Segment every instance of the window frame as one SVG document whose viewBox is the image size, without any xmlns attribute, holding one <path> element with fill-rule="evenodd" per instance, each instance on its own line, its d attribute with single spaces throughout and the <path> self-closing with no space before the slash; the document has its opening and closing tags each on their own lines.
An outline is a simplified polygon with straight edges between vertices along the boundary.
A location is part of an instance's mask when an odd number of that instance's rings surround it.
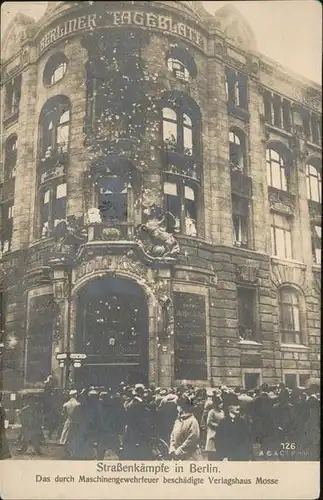
<svg viewBox="0 0 323 500">
<path fill-rule="evenodd" d="M 45 238 L 50 237 L 54 229 L 61 221 L 66 219 L 67 215 L 67 201 L 68 197 L 67 188 L 67 183 L 66 179 L 61 179 L 56 181 L 40 186 L 39 191 L 39 222 L 38 226 L 39 230 L 39 234 L 41 239 Z M 55 206 L 58 200 L 63 199 L 64 197 L 65 213 L 65 218 L 61 219 L 55 219 Z M 57 192 L 58 186 L 66 185 L 66 192 L 65 196 L 57 197 Z M 48 210 L 48 216 L 46 220 L 42 218 L 41 210 L 44 205 L 48 205 L 47 212 Z M 48 194 L 48 204 L 43 201 L 47 192 Z M 47 222 L 47 232 L 45 229 L 45 225 Z"/>
<path fill-rule="evenodd" d="M 68 67 L 68 60 L 66 56 L 63 52 L 57 52 L 50 56 L 45 65 L 43 73 L 43 82 L 44 86 L 48 87 L 52 87 L 63 79 L 66 74 Z M 56 79 L 53 82 L 53 77 L 55 73 L 62 65 L 64 69 L 61 77 Z"/>
<path fill-rule="evenodd" d="M 196 132 L 195 130 L 194 121 L 188 110 L 182 109 L 178 107 L 172 107 L 171 105 L 167 105 L 162 107 L 161 113 L 162 119 L 162 139 L 163 147 L 170 150 L 185 154 L 185 155 L 190 157 L 195 156 L 196 145 L 195 136 Z M 176 131 L 175 142 L 173 139 L 165 138 L 165 123 L 169 123 L 175 125 Z M 185 130 L 190 130 L 191 139 L 190 143 L 192 147 L 186 147 L 185 142 Z M 165 116 L 165 109 L 172 111 L 176 116 L 176 120 Z M 190 121 L 190 125 L 185 123 L 185 117 Z"/>
<path fill-rule="evenodd" d="M 287 164 L 285 156 L 275 149 L 270 146 L 266 148 L 266 161 L 267 181 L 267 185 L 281 191 L 288 192 L 290 191 L 290 182 L 289 177 L 286 172 Z M 279 167 L 279 187 L 274 185 L 273 176 L 273 164 L 278 165 Z M 272 152 L 279 156 L 278 160 L 272 157 Z"/>
<path fill-rule="evenodd" d="M 179 174 L 164 172 L 162 177 L 163 195 L 163 204 L 165 212 L 171 213 L 167 201 L 167 196 L 171 196 L 164 192 L 164 187 L 166 183 L 176 184 L 177 190 L 177 195 L 173 195 L 178 198 L 180 206 L 179 223 L 179 230 L 175 234 L 185 235 L 183 236 L 196 238 L 200 236 L 201 200 L 200 184 L 193 179 L 185 177 Z M 196 214 L 195 227 L 196 234 L 188 234 L 186 231 L 186 223 L 188 218 L 186 210 L 186 205 L 185 200 L 189 200 L 189 198 L 185 197 L 185 187 L 189 187 L 194 191 L 195 197 L 194 201 Z M 195 220 L 190 217 L 191 220 Z"/>
<path fill-rule="evenodd" d="M 40 115 L 39 128 L 39 158 L 44 161 L 58 154 L 68 154 L 69 152 L 71 129 L 71 121 L 72 115 L 71 105 L 67 97 L 60 100 L 60 96 L 55 96 L 54 98 L 50 98 L 45 104 Z M 63 148 L 58 141 L 59 129 L 63 127 L 68 127 L 68 137 Z M 68 111 L 68 119 L 61 123 L 61 119 Z"/>
<path fill-rule="evenodd" d="M 305 345 L 304 320 L 300 292 L 295 287 L 288 285 L 284 285 L 279 288 L 278 293 L 278 307 L 279 327 L 281 342 L 284 345 Z M 284 317 L 289 316 L 292 320 L 293 325 L 291 329 L 285 327 L 288 325 L 284 325 Z M 291 298 L 291 300 L 283 298 L 283 294 L 288 294 Z M 299 326 L 298 330 L 294 327 L 297 321 Z M 295 315 L 295 311 L 297 311 L 296 317 Z"/>
<path fill-rule="evenodd" d="M 278 258 L 289 260 L 293 260 L 293 252 L 292 229 L 292 217 L 287 215 L 276 212 L 271 212 L 271 243 L 272 255 Z M 284 255 L 279 255 L 277 249 L 277 236 L 276 231 L 277 229 L 284 232 Z M 287 250 L 287 245 L 285 233 L 289 233 L 290 249 L 289 247 L 290 252 L 286 251 Z M 282 220 L 280 225 L 276 223 L 275 217 L 280 217 Z"/>
<path fill-rule="evenodd" d="M 322 203 L 322 173 L 320 168 L 314 164 L 310 162 L 306 162 L 306 183 L 307 195 L 307 199 L 318 203 Z M 315 179 L 316 189 L 318 195 L 317 198 L 319 199 L 314 199 L 312 196 L 312 190 L 313 186 L 311 180 Z"/>
<path fill-rule="evenodd" d="M 241 342 L 245 341 L 249 341 L 258 342 L 259 338 L 258 331 L 258 292 L 256 287 L 248 286 L 238 283 L 237 286 L 237 310 L 238 326 L 238 330 L 239 338 Z M 241 306 L 240 302 L 242 292 L 246 292 L 252 296 L 252 323 L 248 324 L 243 322 L 243 325 L 240 321 L 241 317 Z M 242 330 L 251 330 L 250 338 L 245 337 L 241 336 Z"/>
</svg>

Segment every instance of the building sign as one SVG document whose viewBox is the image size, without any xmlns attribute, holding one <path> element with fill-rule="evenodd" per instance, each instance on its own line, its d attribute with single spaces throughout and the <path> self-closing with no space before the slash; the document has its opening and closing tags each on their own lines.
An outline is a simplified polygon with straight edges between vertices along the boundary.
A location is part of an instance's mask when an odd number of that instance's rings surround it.
<svg viewBox="0 0 323 500">
<path fill-rule="evenodd" d="M 189 380 L 207 380 L 207 363 L 206 340 L 206 320 L 205 297 L 202 295 L 188 293 L 174 292 L 174 323 L 175 343 L 174 347 L 175 363 L 175 379 L 180 380 L 186 379 Z"/>
<path fill-rule="evenodd" d="M 75 33 L 81 33 L 94 30 L 98 28 L 127 26 L 147 28 L 170 34 L 175 34 L 202 48 L 206 48 L 206 38 L 198 31 L 185 23 L 179 22 L 169 15 L 163 15 L 158 13 L 142 11 L 107 11 L 102 14 L 93 13 L 80 16 L 67 20 L 63 23 L 58 24 L 51 29 L 41 38 L 37 52 L 41 53 L 55 42 Z"/>
<path fill-rule="evenodd" d="M 125 256 L 97 256 L 96 258 L 82 264 L 78 268 L 73 271 L 73 281 L 74 283 L 82 278 L 87 275 L 89 275 L 98 271 L 104 271 L 117 272 L 117 271 L 133 275 L 141 279 L 147 279 L 148 269 L 144 265 L 139 262 L 134 261 Z"/>
</svg>

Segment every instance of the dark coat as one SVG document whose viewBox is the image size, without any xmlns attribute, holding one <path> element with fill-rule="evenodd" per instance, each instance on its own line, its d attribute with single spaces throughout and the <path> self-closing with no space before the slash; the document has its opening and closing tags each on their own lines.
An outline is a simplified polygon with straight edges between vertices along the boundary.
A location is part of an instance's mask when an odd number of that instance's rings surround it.
<svg viewBox="0 0 323 500">
<path fill-rule="evenodd" d="M 230 461 L 248 461 L 253 459 L 253 454 L 252 443 L 249 426 L 245 420 L 238 416 L 232 419 L 228 416 L 219 422 L 216 435 L 217 443 L 217 453 L 221 460 L 226 458 Z"/>
<path fill-rule="evenodd" d="M 150 429 L 149 424 L 150 423 L 149 412 L 145 406 L 141 398 L 136 397 L 126 406 L 126 424 L 124 438 L 124 455 L 122 458 L 126 460 L 147 460 L 151 458 L 149 448 Z"/>
<path fill-rule="evenodd" d="M 2 404 L 0 404 L 0 424 L 1 428 L 0 455 L 0 459 L 2 460 L 11 458 L 11 455 L 8 443 L 6 436 L 5 427 L 5 410 Z"/>
<path fill-rule="evenodd" d="M 31 443 L 33 446 L 38 447 L 45 441 L 44 435 L 42 429 L 42 417 L 40 407 L 41 406 L 37 404 L 33 403 L 32 404 L 28 404 L 23 407 L 20 412 L 20 421 L 22 426 L 21 428 L 20 439 L 21 443 Z"/>
</svg>

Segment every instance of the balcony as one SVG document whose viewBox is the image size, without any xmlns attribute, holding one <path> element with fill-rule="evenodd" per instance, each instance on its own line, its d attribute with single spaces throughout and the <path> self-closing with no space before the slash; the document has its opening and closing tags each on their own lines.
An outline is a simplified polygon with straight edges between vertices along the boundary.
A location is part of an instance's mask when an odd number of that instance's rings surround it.
<svg viewBox="0 0 323 500">
<path fill-rule="evenodd" d="M 270 209 L 279 212 L 284 213 L 287 215 L 294 215 L 295 209 L 295 195 L 288 192 L 280 190 L 271 186 L 268 186 L 268 196 Z"/>
<path fill-rule="evenodd" d="M 313 223 L 318 223 L 316 224 L 321 225 L 322 215 L 322 204 L 316 201 L 312 200 L 308 200 L 308 205 L 310 218 Z"/>
<path fill-rule="evenodd" d="M 0 202 L 5 202 L 5 201 L 14 199 L 15 182 L 15 178 L 13 177 L 0 184 Z"/>
<path fill-rule="evenodd" d="M 14 123 L 15 123 L 18 121 L 19 117 L 19 108 L 15 109 L 13 109 L 10 113 L 6 113 L 6 114 L 3 120 L 3 125 L 4 127 L 8 127 Z"/>
<path fill-rule="evenodd" d="M 236 194 L 236 195 L 248 198 L 252 198 L 252 179 L 248 176 L 242 172 L 238 170 L 231 170 L 231 190 L 232 194 Z"/>
<path fill-rule="evenodd" d="M 68 161 L 68 152 L 62 152 L 56 151 L 58 152 L 54 152 L 50 155 L 43 157 L 40 161 L 41 182 L 44 182 L 52 178 L 62 175 L 64 175 L 65 171 Z"/>
<path fill-rule="evenodd" d="M 179 175 L 186 176 L 198 181 L 201 181 L 202 175 L 202 163 L 190 155 L 185 153 L 185 151 L 181 153 L 177 151 L 173 151 L 169 149 L 164 149 L 163 156 L 163 168 L 164 172 L 171 173 Z"/>
<path fill-rule="evenodd" d="M 109 221 L 99 223 L 91 223 L 88 228 L 88 242 L 93 241 L 106 241 L 110 242 L 117 241 L 132 241 L 134 238 L 134 224 L 129 222 Z"/>
<path fill-rule="evenodd" d="M 44 183 L 53 179 L 64 176 L 66 173 L 66 166 L 64 165 L 59 165 L 53 167 L 40 175 L 40 183 Z"/>
</svg>

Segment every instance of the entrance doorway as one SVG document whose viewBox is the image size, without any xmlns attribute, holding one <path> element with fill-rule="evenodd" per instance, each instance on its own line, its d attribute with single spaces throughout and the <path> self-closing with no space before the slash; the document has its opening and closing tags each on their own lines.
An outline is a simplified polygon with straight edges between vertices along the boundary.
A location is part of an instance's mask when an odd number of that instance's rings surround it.
<svg viewBox="0 0 323 500">
<path fill-rule="evenodd" d="M 148 383 L 148 307 L 145 295 L 141 287 L 131 280 L 121 278 L 107 277 L 92 280 L 83 288 L 79 295 L 77 314 L 77 328 L 75 336 L 75 352 L 85 353 L 87 357 L 83 367 L 75 371 L 75 382 L 78 387 L 91 385 L 115 388 L 122 382 L 129 383 Z"/>
</svg>

